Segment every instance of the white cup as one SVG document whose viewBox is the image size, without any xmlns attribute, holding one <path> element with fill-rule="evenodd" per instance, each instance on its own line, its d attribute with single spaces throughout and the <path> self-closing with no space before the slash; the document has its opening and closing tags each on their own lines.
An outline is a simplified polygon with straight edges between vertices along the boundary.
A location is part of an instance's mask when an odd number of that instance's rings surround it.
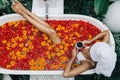
<svg viewBox="0 0 120 80">
<path fill-rule="evenodd" d="M 75 46 L 77 49 L 81 49 L 84 45 L 84 43 L 80 41 L 78 41 L 75 45 Z"/>
</svg>

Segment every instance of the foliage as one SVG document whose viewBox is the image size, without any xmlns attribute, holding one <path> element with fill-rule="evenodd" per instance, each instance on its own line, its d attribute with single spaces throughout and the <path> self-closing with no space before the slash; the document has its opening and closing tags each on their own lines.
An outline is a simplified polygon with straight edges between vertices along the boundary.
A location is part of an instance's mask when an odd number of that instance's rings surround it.
<svg viewBox="0 0 120 80">
<path fill-rule="evenodd" d="M 0 80 L 3 80 L 3 76 L 4 75 L 0 74 Z"/>
<path fill-rule="evenodd" d="M 0 0 L 0 9 L 4 9 L 8 4 L 9 6 L 9 2 L 6 0 Z"/>
<path fill-rule="evenodd" d="M 109 4 L 109 0 L 94 0 L 94 8 L 96 15 L 104 15 L 107 11 Z"/>
<path fill-rule="evenodd" d="M 2 15 L 14 13 L 15 12 L 11 9 L 11 5 L 14 0 L 0 0 L 0 17 Z M 26 6 L 30 11 L 32 8 L 32 0 L 20 0 L 18 1 L 23 2 L 21 3 L 25 5 L 23 6 Z"/>
</svg>

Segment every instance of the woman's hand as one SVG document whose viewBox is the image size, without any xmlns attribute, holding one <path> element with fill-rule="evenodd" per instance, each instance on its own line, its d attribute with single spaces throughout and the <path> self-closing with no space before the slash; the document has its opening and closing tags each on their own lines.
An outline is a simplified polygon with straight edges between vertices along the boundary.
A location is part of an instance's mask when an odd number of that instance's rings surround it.
<svg viewBox="0 0 120 80">
<path fill-rule="evenodd" d="M 90 44 L 91 42 L 91 40 L 84 40 L 83 43 L 86 44 Z"/>
<path fill-rule="evenodd" d="M 77 56 L 78 50 L 75 46 L 72 51 L 72 58 L 75 58 Z"/>
</svg>

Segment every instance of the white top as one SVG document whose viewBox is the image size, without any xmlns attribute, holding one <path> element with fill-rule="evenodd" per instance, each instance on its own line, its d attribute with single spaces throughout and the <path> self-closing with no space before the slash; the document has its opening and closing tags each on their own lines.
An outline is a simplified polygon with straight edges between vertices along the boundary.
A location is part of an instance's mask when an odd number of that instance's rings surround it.
<svg viewBox="0 0 120 80">
<path fill-rule="evenodd" d="M 110 45 L 104 42 L 98 42 L 96 43 L 91 47 L 90 52 L 91 57 L 93 61 L 97 62 L 96 66 L 95 71 L 97 74 L 103 74 L 105 76 L 109 76 L 107 77 L 111 76 L 112 73 L 115 67 L 116 61 L 116 54 Z"/>
</svg>

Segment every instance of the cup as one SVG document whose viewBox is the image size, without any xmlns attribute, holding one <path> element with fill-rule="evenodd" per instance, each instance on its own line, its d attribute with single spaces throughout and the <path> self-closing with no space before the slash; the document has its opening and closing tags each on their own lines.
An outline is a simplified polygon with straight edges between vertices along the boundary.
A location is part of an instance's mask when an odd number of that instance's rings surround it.
<svg viewBox="0 0 120 80">
<path fill-rule="evenodd" d="M 84 45 L 84 43 L 80 41 L 78 41 L 75 45 L 77 49 L 81 49 Z"/>
</svg>

